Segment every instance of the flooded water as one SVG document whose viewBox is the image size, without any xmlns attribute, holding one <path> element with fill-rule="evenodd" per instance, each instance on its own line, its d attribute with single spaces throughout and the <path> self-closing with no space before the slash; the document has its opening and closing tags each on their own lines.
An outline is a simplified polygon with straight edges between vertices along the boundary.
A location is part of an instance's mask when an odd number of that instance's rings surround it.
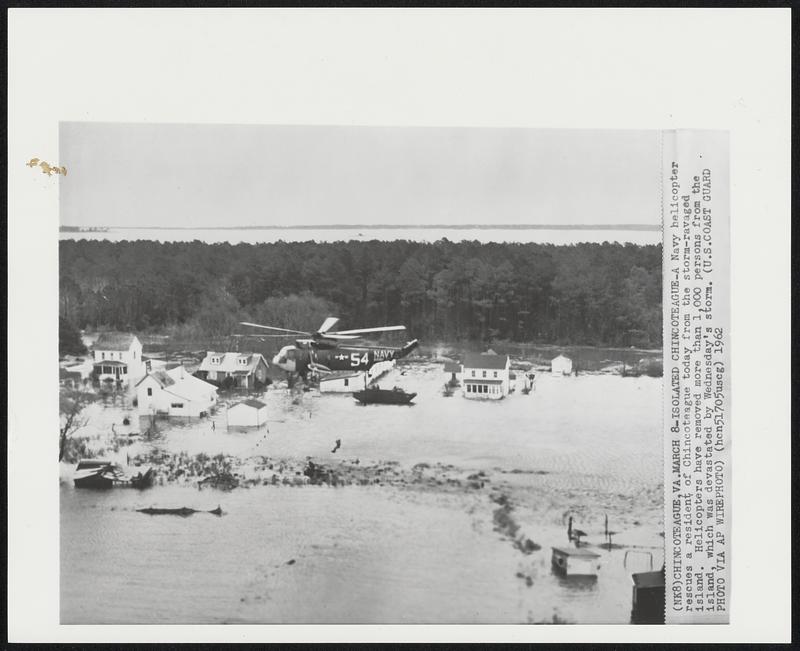
<svg viewBox="0 0 800 651">
<path fill-rule="evenodd" d="M 389 486 L 304 487 L 262 486 L 225 492 L 178 485 L 158 486 L 148 490 L 81 491 L 64 481 L 61 491 L 61 615 L 63 623 L 314 623 L 519 623 L 557 620 L 582 623 L 628 623 L 630 614 L 631 572 L 649 569 L 650 557 L 658 568 L 662 558 L 660 379 L 595 375 L 560 378 L 541 373 L 531 395 L 514 394 L 497 403 L 442 396 L 443 367 L 431 364 L 402 366 L 380 382 L 418 392 L 415 406 L 360 406 L 348 395 L 305 393 L 296 405 L 283 389 L 267 391 L 269 427 L 250 433 L 226 432 L 224 408 L 211 421 L 163 426 L 161 446 L 166 450 L 316 460 L 359 459 L 362 463 L 392 460 L 407 469 L 418 463 L 451 464 L 457 469 L 483 469 L 492 482 L 480 491 L 413 490 Z M 601 555 L 602 568 L 596 582 L 560 578 L 550 570 L 550 546 L 566 546 L 565 515 L 573 512 L 590 545 Z M 510 495 L 518 526 L 543 549 L 524 555 L 494 526 L 495 495 Z M 134 510 L 146 506 L 210 508 L 223 507 L 223 517 L 200 512 L 187 518 L 145 515 Z M 99 434 L 128 413 L 121 402 L 95 406 L 90 425 Z M 599 549 L 606 514 L 621 549 Z M 343 442 L 337 454 L 330 451 L 337 437 Z"/>
<path fill-rule="evenodd" d="M 391 241 L 401 239 L 424 242 L 432 242 L 445 238 L 451 241 L 507 242 L 565 244 L 573 244 L 581 242 L 615 242 L 639 244 L 659 244 L 662 240 L 661 230 L 561 229 L 519 229 L 487 228 L 472 229 L 434 228 L 370 228 L 366 226 L 352 229 L 342 228 L 259 228 L 247 229 L 203 228 L 195 229 L 111 228 L 107 231 L 89 232 L 60 232 L 60 239 L 121 241 L 146 240 L 165 242 L 183 242 L 197 240 L 208 243 L 265 243 L 281 241 L 290 242 L 314 240 L 320 242 L 359 240 L 365 241 L 374 240 Z"/>
</svg>

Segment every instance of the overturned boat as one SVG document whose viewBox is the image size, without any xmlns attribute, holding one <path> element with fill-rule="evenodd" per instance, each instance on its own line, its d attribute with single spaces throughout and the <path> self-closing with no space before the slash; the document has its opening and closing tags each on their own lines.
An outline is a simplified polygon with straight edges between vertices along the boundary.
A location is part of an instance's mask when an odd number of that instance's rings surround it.
<svg viewBox="0 0 800 651">
<path fill-rule="evenodd" d="M 203 512 L 218 516 L 221 516 L 223 512 L 220 506 L 216 508 L 208 511 L 203 511 L 188 507 L 172 508 L 168 508 L 152 507 L 136 509 L 136 511 L 142 513 L 150 515 L 175 515 L 183 517 L 186 517 L 195 513 L 199 513 Z"/>
<path fill-rule="evenodd" d="M 390 390 L 374 387 L 355 392 L 353 393 L 353 397 L 362 404 L 410 404 L 413 399 L 418 394 L 414 392 L 408 393 L 396 386 Z"/>
<path fill-rule="evenodd" d="M 125 469 L 121 466 L 108 460 L 100 459 L 81 459 L 77 465 L 74 477 L 74 484 L 76 488 L 85 488 L 106 489 L 114 487 L 146 488 L 152 485 L 154 477 L 154 470 L 149 467 L 140 467 Z"/>
</svg>

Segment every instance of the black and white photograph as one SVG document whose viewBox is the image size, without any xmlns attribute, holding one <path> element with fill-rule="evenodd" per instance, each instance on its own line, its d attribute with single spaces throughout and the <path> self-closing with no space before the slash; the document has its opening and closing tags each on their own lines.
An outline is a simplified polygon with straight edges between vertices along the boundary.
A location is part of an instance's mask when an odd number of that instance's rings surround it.
<svg viewBox="0 0 800 651">
<path fill-rule="evenodd" d="M 198 643 L 785 642 L 791 638 L 790 515 L 790 339 L 791 10 L 765 9 L 223 8 L 11 8 L 8 21 L 7 333 L 8 641 L 30 643 Z"/>
<path fill-rule="evenodd" d="M 60 132 L 59 355 L 61 408 L 61 617 L 63 623 L 664 623 L 664 542 L 661 414 L 661 281 L 660 132 L 636 131 L 62 123 Z"/>
</svg>

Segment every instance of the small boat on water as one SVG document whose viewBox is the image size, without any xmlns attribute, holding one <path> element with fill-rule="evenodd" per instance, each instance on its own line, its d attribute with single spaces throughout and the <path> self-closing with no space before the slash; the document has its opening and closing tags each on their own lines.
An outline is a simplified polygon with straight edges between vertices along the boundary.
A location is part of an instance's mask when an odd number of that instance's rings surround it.
<svg viewBox="0 0 800 651">
<path fill-rule="evenodd" d="M 220 516 L 222 515 L 222 510 L 220 506 L 216 508 L 208 511 L 203 511 L 187 507 L 173 508 L 166 508 L 152 507 L 137 509 L 135 510 L 138 512 L 150 515 L 177 515 L 182 517 L 186 517 L 195 513 L 207 512 L 213 515 Z"/>
<path fill-rule="evenodd" d="M 413 399 L 418 394 L 414 392 L 410 393 L 406 392 L 398 387 L 394 387 L 392 390 L 376 388 L 369 388 L 359 391 L 353 393 L 353 397 L 362 404 L 410 404 Z"/>
<path fill-rule="evenodd" d="M 147 488 L 153 484 L 154 472 L 151 467 L 135 468 L 126 470 L 121 466 L 110 461 L 102 459 L 82 459 L 77 465 L 74 477 L 74 485 L 78 488 L 96 488 L 103 489 L 115 487 Z"/>
</svg>

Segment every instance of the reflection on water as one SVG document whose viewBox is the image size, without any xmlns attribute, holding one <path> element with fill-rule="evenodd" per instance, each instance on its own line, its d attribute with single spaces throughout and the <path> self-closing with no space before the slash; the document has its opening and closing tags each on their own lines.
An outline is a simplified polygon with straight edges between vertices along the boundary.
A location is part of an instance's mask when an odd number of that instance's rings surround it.
<svg viewBox="0 0 800 651">
<path fill-rule="evenodd" d="M 536 391 L 527 396 L 517 393 L 500 402 L 480 402 L 441 396 L 441 368 L 419 366 L 386 380 L 418 393 L 416 407 L 357 406 L 350 396 L 305 394 L 297 406 L 279 389 L 266 394 L 271 421 L 267 432 L 227 433 L 222 411 L 215 431 L 208 421 L 165 428 L 162 445 L 170 450 L 322 460 L 397 460 L 405 469 L 422 462 L 486 469 L 491 481 L 483 491 L 412 490 L 393 487 L 259 487 L 225 492 L 175 484 L 146 490 L 80 491 L 65 482 L 61 489 L 61 615 L 63 623 L 470 623 L 572 622 L 628 623 L 630 614 L 631 572 L 648 568 L 624 566 L 625 547 L 657 548 L 661 543 L 661 493 L 660 380 L 609 376 L 539 377 Z M 600 557 L 601 571 L 595 582 L 566 578 L 552 572 L 550 547 L 568 545 L 564 516 L 571 512 Z M 525 556 L 494 528 L 491 490 L 509 492 L 519 528 L 542 548 Z M 151 506 L 214 509 L 219 503 L 225 512 L 221 518 L 202 512 L 186 518 L 144 515 L 134 509 Z M 600 549 L 606 512 L 622 549 Z M 120 406 L 94 406 L 102 426 L 121 421 Z M 333 455 L 331 443 L 341 437 L 343 447 Z"/>
</svg>

